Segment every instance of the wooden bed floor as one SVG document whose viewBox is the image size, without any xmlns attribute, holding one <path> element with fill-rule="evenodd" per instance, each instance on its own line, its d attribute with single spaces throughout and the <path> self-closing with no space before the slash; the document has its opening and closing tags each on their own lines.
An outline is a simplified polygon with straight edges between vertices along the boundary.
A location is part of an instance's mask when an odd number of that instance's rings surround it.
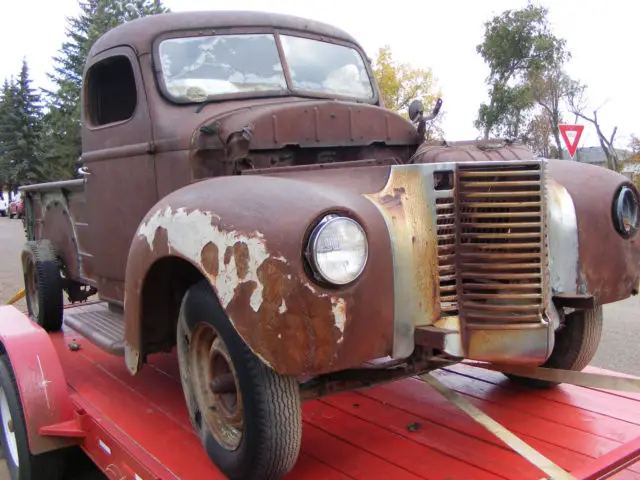
<svg viewBox="0 0 640 480">
<path fill-rule="evenodd" d="M 478 479 L 541 479 L 545 474 L 515 453 L 421 380 L 413 378 L 366 390 L 335 395 L 303 404 L 303 438 L 301 455 L 294 470 L 286 479 Z M 167 471 L 166 477 L 187 480 L 209 480 L 223 477 L 209 460 L 191 428 L 181 390 L 176 357 L 172 354 L 156 354 L 135 378 L 127 372 L 123 359 L 101 351 L 66 326 L 64 332 L 51 335 L 58 352 L 72 393 L 99 412 L 103 421 L 128 436 L 162 464 Z M 545 391 L 535 391 L 512 385 L 499 373 L 461 365 L 435 372 L 440 380 L 568 472 L 583 468 L 603 455 L 640 436 L 640 395 L 611 393 L 567 385 Z M 616 479 L 640 479 L 640 463 L 612 477 Z M 72 340 L 82 347 L 77 352 L 67 348 Z"/>
</svg>

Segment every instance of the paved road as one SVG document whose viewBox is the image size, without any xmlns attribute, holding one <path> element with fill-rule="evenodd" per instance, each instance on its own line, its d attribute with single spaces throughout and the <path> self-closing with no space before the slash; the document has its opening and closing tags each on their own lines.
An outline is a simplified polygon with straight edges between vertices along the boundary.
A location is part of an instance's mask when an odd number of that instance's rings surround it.
<svg viewBox="0 0 640 480">
<path fill-rule="evenodd" d="M 610 305 L 605 307 L 605 327 L 603 337 L 598 351 L 592 365 L 631 374 L 640 374 L 640 297 L 634 297 L 625 301 Z M 21 267 L 19 259 L 20 252 L 25 238 L 21 221 L 0 217 L 0 293 L 0 303 L 3 303 L 23 287 Z M 0 462 L 0 480 L 9 480 L 4 463 Z M 15 305 L 21 308 L 27 308 L 23 299 Z"/>
</svg>

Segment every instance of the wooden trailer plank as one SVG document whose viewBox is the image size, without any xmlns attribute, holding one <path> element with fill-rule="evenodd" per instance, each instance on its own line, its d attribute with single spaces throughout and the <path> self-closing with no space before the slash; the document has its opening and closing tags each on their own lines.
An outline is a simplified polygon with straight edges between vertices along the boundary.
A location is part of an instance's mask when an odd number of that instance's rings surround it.
<svg viewBox="0 0 640 480">
<path fill-rule="evenodd" d="M 303 404 L 303 438 L 300 459 L 288 478 L 365 479 L 540 479 L 545 475 L 509 448 L 419 379 L 412 378 L 366 390 L 335 395 Z M 588 478 L 589 472 L 603 468 L 621 455 L 633 453 L 633 440 L 640 436 L 640 397 L 566 385 L 546 391 L 528 389 L 510 384 L 500 373 L 459 365 L 436 372 L 437 378 L 563 468 Z M 224 478 L 209 460 L 193 432 L 182 395 L 176 358 L 173 353 L 152 355 L 142 371 L 134 377 L 127 372 L 123 359 L 105 353 L 65 326 L 64 333 L 51 335 L 63 366 L 71 391 L 99 413 L 101 421 L 156 459 L 171 479 Z M 612 477 L 621 480 L 640 477 L 640 467 L 628 466 Z M 80 344 L 80 350 L 72 351 L 67 344 L 74 340 Z"/>
</svg>

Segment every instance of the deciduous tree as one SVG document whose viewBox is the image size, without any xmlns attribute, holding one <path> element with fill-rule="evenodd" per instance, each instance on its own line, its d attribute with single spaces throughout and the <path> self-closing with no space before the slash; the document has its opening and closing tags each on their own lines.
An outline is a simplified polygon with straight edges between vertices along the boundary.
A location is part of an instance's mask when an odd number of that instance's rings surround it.
<svg viewBox="0 0 640 480">
<path fill-rule="evenodd" d="M 390 46 L 387 45 L 379 49 L 373 65 L 374 75 L 379 88 L 382 101 L 385 107 L 407 116 L 407 110 L 409 105 L 413 100 L 418 99 L 422 101 L 427 112 L 433 109 L 437 100 L 441 94 L 439 90 L 433 72 L 429 69 L 414 68 L 409 64 L 396 61 L 393 56 Z M 425 139 L 432 139 L 444 136 L 441 125 L 443 115 L 441 112 L 426 130 Z"/>
<path fill-rule="evenodd" d="M 490 73 L 486 80 L 489 87 L 489 103 L 481 104 L 475 124 L 486 140 L 492 134 L 500 136 L 518 136 L 523 130 L 527 115 L 535 104 L 527 78 L 533 74 L 541 74 L 557 65 L 561 65 L 571 55 L 566 49 L 566 42 L 553 34 L 547 19 L 548 9 L 530 4 L 521 10 L 507 10 L 486 23 L 483 42 L 475 48 L 489 66 Z"/>
<path fill-rule="evenodd" d="M 545 71 L 533 71 L 529 73 L 527 81 L 530 87 L 533 102 L 541 109 L 539 114 L 548 124 L 550 131 L 555 143 L 555 151 L 558 158 L 563 159 L 563 146 L 559 130 L 559 126 L 563 121 L 563 109 L 564 103 L 575 95 L 575 89 L 579 88 L 578 84 L 567 75 L 560 65 L 555 65 Z"/>
<path fill-rule="evenodd" d="M 614 126 L 609 136 L 605 134 L 598 118 L 598 112 L 602 105 L 594 109 L 591 117 L 586 113 L 588 101 L 586 95 L 586 91 L 587 87 L 576 82 L 572 89 L 568 100 L 570 111 L 575 114 L 576 118 L 580 118 L 592 124 L 594 127 L 602 150 L 605 155 L 607 163 L 607 168 L 617 171 L 621 170 L 621 164 L 618 153 L 614 145 L 615 138 L 617 133 L 618 127 Z"/>
</svg>

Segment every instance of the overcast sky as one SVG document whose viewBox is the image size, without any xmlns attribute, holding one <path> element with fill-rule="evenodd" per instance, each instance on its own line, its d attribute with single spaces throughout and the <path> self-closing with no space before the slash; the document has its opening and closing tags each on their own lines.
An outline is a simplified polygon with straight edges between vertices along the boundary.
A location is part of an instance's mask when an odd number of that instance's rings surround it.
<svg viewBox="0 0 640 480">
<path fill-rule="evenodd" d="M 479 135 L 473 124 L 479 104 L 487 98 L 487 86 L 483 83 L 489 70 L 474 49 L 482 39 L 484 21 L 508 8 L 519 8 L 526 5 L 526 0 L 451 0 L 439 1 L 399 0 L 380 2 L 383 10 L 377 11 L 372 1 L 352 0 L 324 0 L 317 2 L 294 0 L 237 0 L 233 2 L 208 0 L 165 0 L 164 4 L 175 11 L 226 9 L 264 10 L 293 14 L 333 24 L 346 30 L 359 40 L 371 58 L 378 48 L 389 43 L 397 59 L 433 69 L 443 92 L 443 109 L 446 113 L 444 128 L 448 140 L 474 139 Z M 637 113 L 640 109 L 640 96 L 637 92 L 638 76 L 633 74 L 630 67 L 635 57 L 636 33 L 640 4 L 629 0 L 548 0 L 542 3 L 549 8 L 551 21 L 556 34 L 566 39 L 574 58 L 567 67 L 570 74 L 588 85 L 590 110 L 604 104 L 598 112 L 604 131 L 610 133 L 614 125 L 618 126 L 618 146 L 625 147 L 631 133 L 640 134 Z M 47 85 L 46 73 L 52 70 L 53 59 L 65 38 L 66 18 L 78 12 L 77 0 L 5 0 L 0 3 L 0 80 L 19 71 L 21 59 L 25 56 L 31 67 L 34 84 L 39 87 Z M 593 128 L 587 124 L 580 146 L 597 145 L 597 140 Z"/>
</svg>

